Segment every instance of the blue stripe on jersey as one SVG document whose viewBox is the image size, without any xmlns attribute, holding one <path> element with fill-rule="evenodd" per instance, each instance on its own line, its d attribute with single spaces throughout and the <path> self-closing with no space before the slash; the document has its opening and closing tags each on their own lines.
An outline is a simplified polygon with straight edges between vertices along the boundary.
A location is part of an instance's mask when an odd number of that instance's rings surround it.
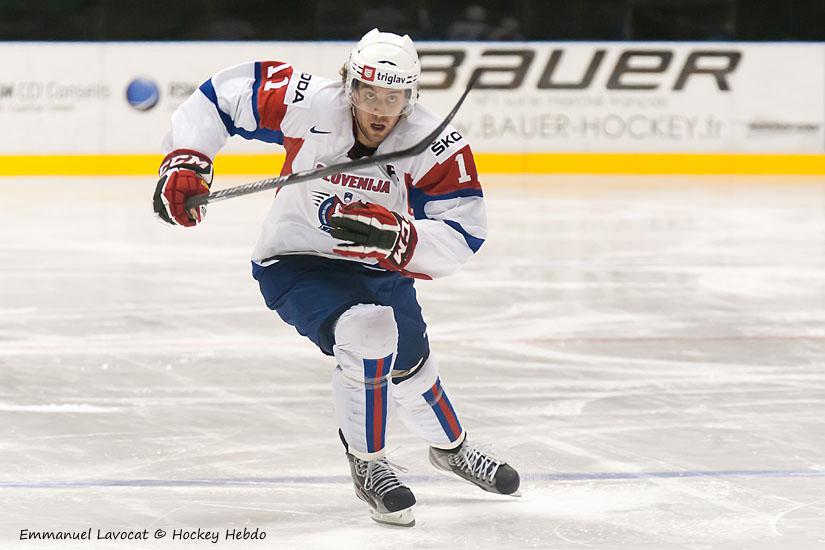
<svg viewBox="0 0 825 550">
<path fill-rule="evenodd" d="M 258 90 L 261 83 L 261 66 L 260 62 L 255 62 L 254 66 L 254 70 L 255 78 L 253 85 L 252 100 L 252 106 L 256 127 L 260 127 L 260 118 L 258 108 Z"/>
<path fill-rule="evenodd" d="M 479 189 L 466 189 L 440 195 L 429 195 L 414 187 L 409 187 L 410 204 L 413 210 L 415 219 L 428 219 L 425 213 L 425 205 L 431 201 L 470 197 L 483 197 L 483 192 Z M 459 223 L 449 220 L 443 220 L 447 225 L 462 235 L 468 246 L 475 254 L 484 243 L 484 239 L 476 237 L 468 233 Z"/>
<path fill-rule="evenodd" d="M 470 234 L 457 222 L 449 220 L 443 220 L 447 225 L 459 233 L 463 236 L 467 244 L 474 253 L 478 251 L 485 241 L 484 239 L 475 237 Z"/>
<path fill-rule="evenodd" d="M 429 202 L 437 200 L 446 200 L 455 198 L 476 197 L 483 197 L 483 192 L 479 189 L 464 189 L 440 195 L 430 195 L 415 187 L 408 187 L 410 200 L 410 205 L 412 206 L 415 219 L 427 219 L 424 209 L 425 205 Z"/>
<path fill-rule="evenodd" d="M 222 111 L 219 106 L 215 89 L 210 79 L 204 82 L 199 89 L 215 107 L 229 135 L 238 135 L 248 140 L 257 140 L 269 143 L 283 144 L 283 134 L 282 132 L 265 129 L 258 129 L 252 132 L 235 126 L 233 121 L 230 116 Z M 256 124 L 258 123 L 256 99 L 253 91 L 253 105 L 256 115 Z"/>
</svg>

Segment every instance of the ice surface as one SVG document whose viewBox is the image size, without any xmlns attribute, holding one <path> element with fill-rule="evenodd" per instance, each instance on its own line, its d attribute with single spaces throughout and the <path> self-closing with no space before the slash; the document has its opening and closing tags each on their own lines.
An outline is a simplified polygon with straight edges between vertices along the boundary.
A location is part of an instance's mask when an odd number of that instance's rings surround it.
<svg viewBox="0 0 825 550">
<path fill-rule="evenodd" d="M 470 437 L 511 462 L 523 474 L 522 498 L 498 497 L 436 473 L 426 461 L 426 446 L 393 420 L 388 441 L 392 459 L 410 470 L 403 477 L 417 494 L 416 528 L 405 530 L 377 526 L 353 493 L 334 421 L 330 385 L 332 362 L 265 308 L 250 274 L 249 256 L 270 196 L 240 198 L 212 206 L 205 224 L 193 231 L 167 227 L 151 218 L 151 179 L 2 179 L 0 188 L 0 548 L 426 548 L 809 549 L 825 548 L 825 185 L 818 180 L 534 177 L 486 178 L 491 237 L 476 258 L 457 276 L 417 284 L 444 381 Z M 19 540 L 21 530 L 88 530 L 166 530 L 165 540 L 45 544 Z M 174 542 L 172 530 L 245 528 L 266 531 L 266 541 Z"/>
</svg>

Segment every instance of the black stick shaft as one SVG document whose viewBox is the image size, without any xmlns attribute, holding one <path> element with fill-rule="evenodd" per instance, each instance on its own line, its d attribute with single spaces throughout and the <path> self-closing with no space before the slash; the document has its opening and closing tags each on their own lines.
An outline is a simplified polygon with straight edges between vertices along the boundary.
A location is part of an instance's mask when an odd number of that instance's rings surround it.
<svg viewBox="0 0 825 550">
<path fill-rule="evenodd" d="M 419 142 L 409 148 L 375 156 L 362 158 L 314 169 L 297 172 L 284 176 L 269 178 L 213 192 L 188 198 L 185 204 L 186 211 L 202 205 L 250 194 L 282 187 L 310 180 L 318 179 L 344 171 L 361 167 L 378 165 L 387 162 L 420 154 L 439 136 L 455 116 L 476 81 L 471 81 L 466 88 L 453 108 L 439 125 Z"/>
</svg>

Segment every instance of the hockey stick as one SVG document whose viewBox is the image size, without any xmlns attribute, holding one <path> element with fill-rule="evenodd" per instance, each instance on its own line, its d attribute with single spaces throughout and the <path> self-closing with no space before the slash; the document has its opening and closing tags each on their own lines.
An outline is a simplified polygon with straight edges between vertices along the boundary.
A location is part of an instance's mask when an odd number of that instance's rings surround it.
<svg viewBox="0 0 825 550">
<path fill-rule="evenodd" d="M 202 205 L 285 186 L 309 180 L 317 179 L 356 168 L 378 165 L 393 160 L 410 157 L 422 153 L 434 141 L 452 120 L 475 83 L 474 78 L 469 83 L 459 99 L 452 109 L 439 125 L 419 142 L 408 148 L 375 156 L 362 158 L 314 169 L 297 172 L 283 176 L 269 178 L 237 186 L 224 189 L 209 194 L 197 195 L 186 200 L 185 207 L 187 211 Z"/>
</svg>

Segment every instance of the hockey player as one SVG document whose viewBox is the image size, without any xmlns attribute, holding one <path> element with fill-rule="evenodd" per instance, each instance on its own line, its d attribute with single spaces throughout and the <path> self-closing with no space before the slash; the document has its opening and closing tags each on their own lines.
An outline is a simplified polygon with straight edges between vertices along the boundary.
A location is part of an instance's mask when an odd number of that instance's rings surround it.
<svg viewBox="0 0 825 550">
<path fill-rule="evenodd" d="M 429 279 L 452 274 L 480 248 L 487 233 L 483 197 L 470 147 L 456 129 L 449 126 L 423 155 L 351 171 L 279 189 L 253 252 L 253 272 L 268 307 L 338 362 L 332 377 L 335 409 L 357 496 L 369 504 L 374 520 L 411 527 L 414 497 L 384 456 L 388 407 L 392 406 L 407 427 L 430 444 L 429 459 L 436 468 L 451 472 L 491 493 L 512 494 L 519 488 L 519 476 L 513 468 L 471 444 L 440 379 L 438 361 L 430 349 L 426 329 L 413 284 L 415 278 Z M 206 207 L 185 211 L 186 198 L 208 192 L 213 179 L 212 160 L 230 135 L 284 145 L 286 155 L 282 175 L 409 147 L 431 132 L 441 121 L 417 103 L 420 64 L 411 38 L 373 29 L 354 47 L 339 80 L 324 79 L 278 61 L 248 63 L 225 69 L 206 81 L 173 115 L 153 200 L 154 212 L 167 223 L 191 228 L 203 220 Z"/>
</svg>

